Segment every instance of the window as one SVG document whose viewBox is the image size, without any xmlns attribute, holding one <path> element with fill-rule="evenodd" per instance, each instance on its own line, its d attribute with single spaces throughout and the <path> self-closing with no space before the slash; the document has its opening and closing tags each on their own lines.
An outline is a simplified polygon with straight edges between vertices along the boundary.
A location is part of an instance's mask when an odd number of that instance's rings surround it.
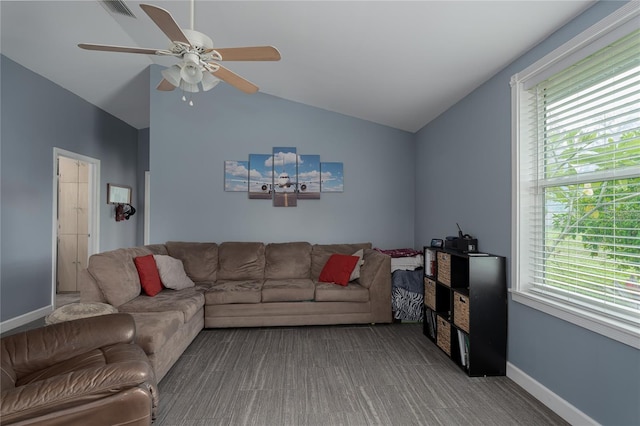
<svg viewBox="0 0 640 426">
<path fill-rule="evenodd" d="M 640 347 L 640 32 L 637 28 L 638 9 L 631 4 L 622 8 L 584 33 L 512 78 L 514 157 L 514 223 L 512 296 L 516 300 L 636 347 Z"/>
</svg>

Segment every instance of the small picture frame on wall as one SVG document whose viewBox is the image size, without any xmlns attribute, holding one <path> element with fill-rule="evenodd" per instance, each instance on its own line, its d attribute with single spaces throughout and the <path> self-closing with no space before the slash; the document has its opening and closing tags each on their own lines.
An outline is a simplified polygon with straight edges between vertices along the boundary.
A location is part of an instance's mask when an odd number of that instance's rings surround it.
<svg viewBox="0 0 640 426">
<path fill-rule="evenodd" d="M 107 183 L 107 204 L 131 204 L 132 190 L 130 186 Z"/>
</svg>

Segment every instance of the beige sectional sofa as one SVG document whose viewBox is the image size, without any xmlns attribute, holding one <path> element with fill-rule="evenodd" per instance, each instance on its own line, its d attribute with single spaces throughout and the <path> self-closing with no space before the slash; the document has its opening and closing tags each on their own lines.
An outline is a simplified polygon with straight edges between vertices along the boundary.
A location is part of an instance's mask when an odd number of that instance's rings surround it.
<svg viewBox="0 0 640 426">
<path fill-rule="evenodd" d="M 191 242 L 166 242 L 168 243 L 120 249 L 91 256 L 87 268 L 80 274 L 81 302 L 99 302 L 108 303 L 133 316 L 136 324 L 136 341 L 146 352 L 160 381 L 199 332 L 204 328 L 381 323 L 391 323 L 391 291 L 390 258 L 372 248 L 370 243 L 354 244 L 313 245 L 306 242 L 275 243 L 245 242 L 203 243 Z M 142 290 L 134 258 L 148 254 L 165 255 L 181 260 L 186 274 L 195 285 L 180 290 L 164 289 L 153 297 L 147 296 Z M 360 250 L 363 257 L 359 267 L 359 277 L 344 286 L 318 281 L 321 271 L 333 253 L 353 255 Z"/>
</svg>

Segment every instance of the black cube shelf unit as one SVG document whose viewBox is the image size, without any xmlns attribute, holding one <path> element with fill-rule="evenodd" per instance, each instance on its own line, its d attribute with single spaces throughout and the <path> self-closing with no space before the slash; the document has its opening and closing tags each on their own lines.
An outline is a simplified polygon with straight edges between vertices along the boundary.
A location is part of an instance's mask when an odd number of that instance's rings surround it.
<svg viewBox="0 0 640 426">
<path fill-rule="evenodd" d="M 425 288 L 423 333 L 471 377 L 506 375 L 507 307 L 505 257 L 481 253 L 464 253 L 440 248 L 424 247 L 425 271 L 424 282 Z"/>
</svg>

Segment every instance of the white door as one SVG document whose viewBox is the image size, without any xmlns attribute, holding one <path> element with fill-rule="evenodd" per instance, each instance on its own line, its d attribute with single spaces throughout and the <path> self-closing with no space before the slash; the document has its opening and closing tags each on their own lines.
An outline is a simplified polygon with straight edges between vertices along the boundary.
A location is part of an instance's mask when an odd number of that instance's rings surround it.
<svg viewBox="0 0 640 426">
<path fill-rule="evenodd" d="M 79 291 L 77 284 L 77 276 L 79 271 L 86 267 L 88 257 L 89 219 L 88 215 L 89 209 L 89 164 L 79 160 L 60 156 L 58 160 L 58 200 L 57 273 L 56 286 L 57 292 L 74 292 Z"/>
</svg>

